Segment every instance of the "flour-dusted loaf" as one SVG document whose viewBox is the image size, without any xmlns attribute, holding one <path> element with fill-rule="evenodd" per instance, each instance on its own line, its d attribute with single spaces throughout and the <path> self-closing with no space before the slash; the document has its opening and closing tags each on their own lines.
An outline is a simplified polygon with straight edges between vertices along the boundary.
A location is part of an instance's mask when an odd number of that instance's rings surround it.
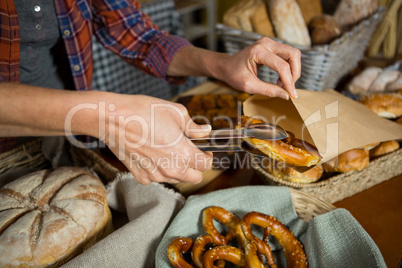
<svg viewBox="0 0 402 268">
<path fill-rule="evenodd" d="M 341 0 L 338 5 L 334 13 L 334 16 L 337 22 L 343 30 L 347 30 L 347 28 L 352 26 L 361 20 L 369 16 L 376 11 L 379 5 L 379 0 Z"/>
<path fill-rule="evenodd" d="M 284 40 L 290 44 L 303 46 L 307 47 L 311 47 L 311 41 L 307 26 L 304 20 L 301 10 L 299 6 L 295 0 L 266 0 L 269 16 L 274 27 L 275 35 L 280 39 Z"/>
<path fill-rule="evenodd" d="M 223 19 L 224 24 L 231 27 L 245 31 L 253 32 L 253 27 L 251 21 L 250 16 L 254 14 L 256 10 L 259 0 L 241 0 L 233 6 L 224 14 Z"/>
<path fill-rule="evenodd" d="M 29 174 L 3 186 L 0 191 L 0 267 L 56 267 L 64 263 L 81 252 L 112 231 L 111 215 L 107 204 L 105 187 L 99 179 L 86 170 L 76 167 L 61 167 L 54 170 L 42 170 Z"/>
</svg>

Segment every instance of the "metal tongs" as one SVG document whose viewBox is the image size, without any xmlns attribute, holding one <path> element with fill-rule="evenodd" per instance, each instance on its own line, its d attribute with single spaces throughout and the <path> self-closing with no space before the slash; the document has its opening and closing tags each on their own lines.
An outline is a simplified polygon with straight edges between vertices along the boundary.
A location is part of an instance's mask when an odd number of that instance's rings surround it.
<svg viewBox="0 0 402 268">
<path fill-rule="evenodd" d="M 209 136 L 202 138 L 189 139 L 202 151 L 220 152 L 245 152 L 260 156 L 267 156 L 247 141 L 247 138 L 255 138 L 265 140 L 281 140 L 287 138 L 289 135 L 283 128 L 277 125 L 266 123 L 258 123 L 256 124 L 250 124 L 243 128 L 237 129 L 228 129 L 212 130 Z"/>
</svg>

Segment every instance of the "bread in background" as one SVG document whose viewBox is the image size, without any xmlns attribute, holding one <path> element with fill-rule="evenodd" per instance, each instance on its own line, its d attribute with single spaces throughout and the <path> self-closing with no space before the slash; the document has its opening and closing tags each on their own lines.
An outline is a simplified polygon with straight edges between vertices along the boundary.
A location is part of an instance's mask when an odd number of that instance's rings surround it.
<svg viewBox="0 0 402 268">
<path fill-rule="evenodd" d="M 391 83 L 397 80 L 400 74 L 400 71 L 396 70 L 383 70 L 372 83 L 368 91 L 372 93 L 375 93 L 384 92 L 386 88 L 387 84 Z"/>
<path fill-rule="evenodd" d="M 251 16 L 251 22 L 253 27 L 253 31 L 260 34 L 271 37 L 275 36 L 274 30 L 270 20 L 265 2 L 261 0 L 259 4 L 258 5 L 256 12 Z"/>
<path fill-rule="evenodd" d="M 337 6 L 334 15 L 335 19 L 343 31 L 345 31 L 351 26 L 355 24 L 361 20 L 369 16 L 377 10 L 379 6 L 379 0 L 341 0 Z"/>
<path fill-rule="evenodd" d="M 402 116 L 402 94 L 396 93 L 391 93 L 387 94 L 383 93 L 376 94 L 370 94 L 362 96 L 357 100 L 366 106 L 378 115 L 385 118 L 392 119 Z"/>
<path fill-rule="evenodd" d="M 297 45 L 307 47 L 311 47 L 311 41 L 307 26 L 305 22 L 300 8 L 296 1 L 297 0 L 266 0 L 268 11 L 269 16 L 273 25 L 276 37 L 285 41 L 292 45 Z"/>
<path fill-rule="evenodd" d="M 321 45 L 328 44 L 341 35 L 341 30 L 338 24 L 335 20 L 333 16 L 326 14 L 322 14 L 316 16 L 312 18 L 308 24 L 308 27 L 312 45 Z"/>
<path fill-rule="evenodd" d="M 260 6 L 259 5 L 263 0 L 241 0 L 233 6 L 224 14 L 223 19 L 224 24 L 231 27 L 244 31 L 253 32 L 253 26 L 251 21 L 251 17 L 253 16 Z"/>
<path fill-rule="evenodd" d="M 376 79 L 378 76 L 383 70 L 382 68 L 378 67 L 366 67 L 364 70 L 352 78 L 352 80 L 348 83 L 347 88 L 348 91 L 353 94 L 359 94 L 359 95 L 367 93 L 371 85 Z"/>
<path fill-rule="evenodd" d="M 400 148 L 400 147 L 399 143 L 395 140 L 393 140 L 389 141 L 381 142 L 380 144 L 369 151 L 369 154 L 371 158 L 376 158 L 392 152 Z"/>
<path fill-rule="evenodd" d="M 341 172 L 341 173 L 345 172 L 356 171 L 354 170 L 360 171 L 364 169 L 369 163 L 369 151 L 365 149 L 353 149 L 340 154 L 339 156 L 332 159 L 323 164 L 324 171 L 327 172 Z"/>
<path fill-rule="evenodd" d="M 300 8 L 304 19 L 307 25 L 308 25 L 312 18 L 323 14 L 323 10 L 321 0 L 296 0 L 296 1 Z"/>
<path fill-rule="evenodd" d="M 402 90 L 402 74 L 401 71 L 398 77 L 395 81 L 389 82 L 387 84 L 385 88 L 385 91 L 389 92 L 390 91 L 397 91 Z"/>
</svg>

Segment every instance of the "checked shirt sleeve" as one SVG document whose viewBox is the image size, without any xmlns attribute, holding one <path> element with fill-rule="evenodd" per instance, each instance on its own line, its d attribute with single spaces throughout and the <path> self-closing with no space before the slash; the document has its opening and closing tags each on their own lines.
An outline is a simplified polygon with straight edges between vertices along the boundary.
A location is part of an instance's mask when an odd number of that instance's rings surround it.
<svg viewBox="0 0 402 268">
<path fill-rule="evenodd" d="M 145 72 L 162 79 L 170 83 L 180 83 L 186 80 L 182 77 L 171 77 L 167 76 L 167 72 L 168 66 L 173 57 L 180 49 L 191 45 L 188 41 L 178 36 L 170 35 L 153 24 L 149 16 L 139 10 L 140 6 L 138 2 L 134 0 L 93 0 L 93 10 L 94 32 L 100 43 L 121 57 L 126 61 L 138 67 Z"/>
</svg>

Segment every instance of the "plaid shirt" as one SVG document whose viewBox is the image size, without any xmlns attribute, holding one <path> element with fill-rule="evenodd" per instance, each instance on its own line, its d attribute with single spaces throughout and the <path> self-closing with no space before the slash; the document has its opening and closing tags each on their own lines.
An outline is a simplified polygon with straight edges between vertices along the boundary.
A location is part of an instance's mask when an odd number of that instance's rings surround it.
<svg viewBox="0 0 402 268">
<path fill-rule="evenodd" d="M 128 62 L 138 67 L 145 72 L 171 83 L 183 82 L 183 78 L 177 77 L 170 77 L 166 75 L 168 66 L 175 53 L 181 48 L 192 45 L 187 41 L 177 36 L 170 35 L 166 32 L 159 30 L 157 26 L 152 24 L 150 17 L 140 11 L 140 4 L 135 0 L 54 0 L 60 31 L 63 38 L 73 77 L 76 90 L 91 90 L 93 65 L 92 54 L 92 33 L 96 36 L 101 44 L 121 57 Z M 19 52 L 20 46 L 20 32 L 17 12 L 13 0 L 0 0 L 0 82 L 19 82 L 20 76 L 19 68 L 20 58 Z M 0 152 L 5 150 L 4 143 L 0 137 Z"/>
</svg>

